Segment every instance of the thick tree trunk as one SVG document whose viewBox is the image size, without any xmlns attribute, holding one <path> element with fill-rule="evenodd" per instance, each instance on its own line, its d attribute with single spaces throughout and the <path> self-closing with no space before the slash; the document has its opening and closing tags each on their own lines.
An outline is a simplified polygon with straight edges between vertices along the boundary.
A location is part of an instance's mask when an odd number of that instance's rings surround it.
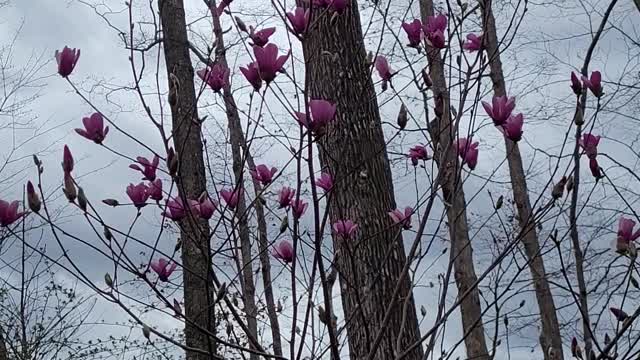
<svg viewBox="0 0 640 360">
<path fill-rule="evenodd" d="M 351 6 L 331 21 L 332 13 L 324 14 L 306 36 L 303 46 L 307 73 L 306 78 L 309 98 L 329 100 L 337 105 L 336 118 L 320 141 L 320 162 L 336 179 L 329 209 L 331 221 L 350 219 L 359 224 L 358 241 L 345 241 L 334 236 L 334 250 L 339 253 L 337 264 L 340 277 L 341 293 L 344 312 L 348 318 L 346 325 L 351 359 L 366 359 L 376 333 L 380 328 L 388 305 L 395 309 L 392 319 L 384 330 L 384 336 L 374 358 L 378 360 L 392 359 L 412 343 L 419 341 L 419 330 L 409 276 L 400 279 L 399 275 L 406 260 L 402 239 L 391 225 L 387 212 L 396 207 L 391 174 L 375 91 L 370 75 L 363 39 L 357 1 L 351 0 Z M 405 359 L 421 359 L 422 348 L 417 348 Z M 391 299 L 397 281 L 402 282 L 398 298 Z M 401 348 L 396 349 L 397 334 L 402 334 L 399 344 Z M 409 306 L 403 311 L 403 302 L 408 298 Z M 314 19 L 322 12 L 315 9 Z"/>
<path fill-rule="evenodd" d="M 466 211 L 466 202 L 456 155 L 453 143 L 457 136 L 457 129 L 453 128 L 449 109 L 450 99 L 445 77 L 443 60 L 438 49 L 428 48 L 427 53 L 431 78 L 433 82 L 433 90 L 436 106 L 442 106 L 442 117 L 429 124 L 429 130 L 434 146 L 434 158 L 441 174 L 441 184 L 446 206 L 451 246 L 450 258 L 454 265 L 455 279 L 459 295 L 468 294 L 461 302 L 460 308 L 465 338 L 465 344 L 468 358 L 485 360 L 489 358 L 481 315 L 482 311 L 478 289 L 472 287 L 478 280 L 475 270 L 472 249 L 470 241 Z M 420 10 L 423 23 L 427 23 L 427 16 L 434 15 L 433 4 L 432 0 L 420 0 Z"/>
<path fill-rule="evenodd" d="M 185 20 L 184 5 L 182 0 L 159 0 L 160 17 L 162 24 L 164 53 L 170 86 L 170 92 L 175 91 L 175 98 L 171 102 L 172 125 L 175 145 L 180 162 L 180 169 L 177 178 L 177 185 L 181 199 L 195 199 L 206 190 L 206 178 L 201 137 L 201 128 L 198 116 L 194 83 L 194 72 L 189 54 L 188 38 Z M 185 317 L 191 321 L 186 323 L 185 334 L 186 345 L 215 353 L 215 342 L 198 328 L 206 329 L 210 333 L 215 333 L 213 314 L 212 297 L 209 247 L 209 227 L 206 221 L 196 221 L 190 217 L 181 223 L 182 251 L 185 311 Z M 187 360 L 209 360 L 209 356 L 193 352 L 187 352 Z"/>
<path fill-rule="evenodd" d="M 511 181 L 522 235 L 521 239 L 528 259 L 541 319 L 542 329 L 540 340 L 545 360 L 563 359 L 562 340 L 553 298 L 547 278 L 543 259 L 540 253 L 537 230 L 532 215 L 532 211 L 522 159 L 518 144 L 504 137 Z M 492 10 L 491 1 L 480 1 L 481 6 L 485 37 L 485 44 L 489 60 L 491 72 L 490 76 L 493 83 L 494 96 L 506 96 L 506 88 L 499 51 L 495 20 Z M 549 351 L 551 346 L 554 351 Z"/>
</svg>

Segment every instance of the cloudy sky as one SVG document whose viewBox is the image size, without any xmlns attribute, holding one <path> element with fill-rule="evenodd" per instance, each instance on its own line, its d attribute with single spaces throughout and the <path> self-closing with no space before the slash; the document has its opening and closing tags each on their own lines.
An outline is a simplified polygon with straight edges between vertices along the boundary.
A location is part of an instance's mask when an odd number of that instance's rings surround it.
<svg viewBox="0 0 640 360">
<path fill-rule="evenodd" d="M 29 156 L 37 152 L 44 164 L 43 184 L 62 228 L 99 247 L 94 233 L 77 210 L 64 204 L 60 188 L 62 172 L 59 166 L 63 144 L 68 144 L 76 159 L 76 178 L 111 225 L 126 230 L 137 212 L 128 206 L 114 209 L 98 203 L 99 199 L 114 198 L 125 201 L 125 185 L 140 182 L 140 175 L 127 167 L 131 160 L 113 155 L 112 149 L 130 158 L 151 154 L 131 139 L 137 139 L 157 151 L 164 151 L 156 129 L 146 115 L 132 87 L 132 70 L 120 31 L 128 31 L 128 10 L 122 1 L 14 0 L 0 11 L 0 27 L 11 50 L 0 60 L 17 66 L 5 70 L 8 75 L 22 67 L 37 68 L 28 87 L 13 96 L 11 101 L 37 96 L 20 114 L 0 114 L 0 137 L 8 150 L 0 156 L 10 161 L 0 174 L 2 199 L 21 198 L 23 183 L 38 176 Z M 562 148 L 573 115 L 574 99 L 568 86 L 569 72 L 580 67 L 594 27 L 598 26 L 607 1 L 530 2 L 515 39 L 508 37 L 503 41 L 510 44 L 503 56 L 509 92 L 518 98 L 518 110 L 525 114 L 525 135 L 521 145 L 534 201 L 541 194 L 548 200 L 546 185 L 559 160 L 560 176 L 568 167 L 573 138 Z M 640 15 L 631 1 L 620 1 L 594 54 L 591 68 L 602 70 L 607 95 L 603 100 L 605 110 L 587 124 L 604 137 L 599 151 L 611 157 L 600 164 L 613 176 L 631 206 L 639 199 L 632 190 L 636 182 L 615 162 L 636 170 L 638 157 L 630 153 L 637 141 L 639 66 L 638 26 Z M 509 197 L 507 168 L 501 138 L 482 112 L 477 117 L 463 116 L 462 129 L 473 124 L 474 138 L 480 142 L 480 163 L 475 172 L 464 176 L 471 224 L 478 234 L 474 241 L 478 274 L 482 272 L 497 248 L 491 245 L 485 221 L 491 209 L 487 190 Z M 260 162 L 283 168 L 290 158 L 287 146 L 294 144 L 288 136 L 297 126 L 271 93 L 254 147 Z M 435 171 L 430 164 L 415 173 L 404 155 L 410 145 L 427 142 L 412 131 L 391 140 L 388 151 L 394 167 L 394 183 L 398 205 L 414 206 L 424 193 Z M 200 101 L 200 116 L 207 115 L 205 131 L 210 138 L 208 149 L 217 190 L 230 183 L 230 169 L 223 164 L 229 152 L 224 143 L 226 121 L 219 98 L 205 92 Z M 604 229 L 580 228 L 586 240 L 613 235 L 615 211 L 626 208 L 610 187 L 593 185 L 584 161 L 583 172 L 590 201 L 600 206 L 586 207 L 581 223 L 596 223 Z M 409 123 L 410 130 L 422 125 L 424 117 L 416 91 L 410 84 L 408 65 L 420 70 L 425 60 L 411 51 L 409 62 L 398 49 L 407 39 L 399 32 L 400 44 L 387 32 L 380 51 L 388 55 L 393 68 L 403 69 L 394 84 L 418 123 Z M 427 315 L 420 325 L 426 330 L 432 325 L 438 291 L 438 274 L 446 270 L 446 259 L 437 256 L 449 245 L 440 237 L 414 274 L 420 285 L 415 292 L 417 307 L 426 306 Z M 228 53 L 236 99 L 245 116 L 249 108 L 249 89 L 237 69 L 249 61 L 247 48 L 226 15 L 224 27 L 230 29 L 225 40 L 232 45 Z M 268 2 L 236 0 L 230 8 L 248 24 L 274 24 L 279 27 L 272 40 L 285 50 L 290 42 Z M 68 238 L 64 244 L 75 264 L 101 288 L 104 273 L 113 271 L 113 264 L 80 242 Z M 155 74 L 157 65 L 162 102 L 167 87 L 158 46 L 146 53 L 144 78 L 140 86 L 157 118 L 169 109 L 159 105 Z M 112 129 L 104 149 L 76 135 L 72 128 L 80 127 L 82 117 L 94 112 L 94 106 L 132 137 Z M 186 0 L 191 41 L 204 53 L 211 39 L 209 18 L 200 0 Z M 71 79 L 89 103 L 55 73 L 54 51 L 66 45 L 82 49 L 82 55 Z M 148 1 L 133 1 L 134 43 L 139 44 L 152 42 L 154 27 Z M 537 352 L 537 326 L 526 326 L 510 339 L 511 352 L 499 351 L 499 358 Z M 149 245 L 158 238 L 160 211 L 147 207 L 131 233 Z M 378 95 L 387 138 L 396 134 L 392 127 L 401 101 L 388 91 Z M 403 20 L 418 16 L 417 2 L 393 1 L 388 22 L 396 32 Z M 361 12 L 369 49 L 375 49 L 380 41 L 381 18 L 368 7 Z M 460 346 L 450 352 L 460 338 L 459 317 L 455 314 L 442 337 L 442 348 L 455 356 L 465 356 Z M 99 299 L 92 318 L 112 324 L 129 320 L 118 308 Z M 515 316 L 535 313 L 536 305 L 530 293 L 512 291 L 503 309 L 516 309 L 522 300 L 529 300 Z M 504 32 L 514 11 L 522 15 L 522 4 L 515 1 L 498 1 L 498 27 Z M 180 325 L 168 314 L 150 311 L 143 319 L 166 332 Z M 88 337 L 125 336 L 130 330 L 120 326 L 96 325 Z M 280 274 L 277 289 L 287 311 L 290 299 L 286 299 L 289 278 L 280 265 L 274 265 L 274 273 Z M 438 202 L 423 240 L 426 244 L 442 225 L 442 206 Z M 575 307 L 561 312 L 567 339 L 575 335 Z M 177 236 L 169 229 L 159 237 L 159 249 L 171 253 Z M 131 244 L 128 252 L 139 257 L 140 264 L 149 261 L 143 247 Z M 60 250 L 52 238 L 46 249 L 55 258 Z M 75 278 L 64 270 L 56 273 L 61 281 L 73 282 Z M 489 98 L 488 79 L 483 81 L 479 97 Z M 133 285 L 127 288 L 132 296 L 147 296 Z M 571 300 L 559 290 L 557 303 L 565 304 Z M 480 31 L 478 25 L 466 24 L 463 32 Z M 557 260 L 550 254 L 547 267 L 557 269 Z M 294 41 L 293 59 L 301 59 L 299 48 Z M 291 86 L 281 80 L 282 90 L 292 95 Z M 143 59 L 136 53 L 135 67 L 141 69 Z M 272 213 L 270 220 L 275 225 L 282 214 Z M 90 297 L 92 291 L 81 286 L 79 291 Z M 203 67 L 195 57 L 191 57 L 196 68 Z M 559 216 L 560 227 L 566 225 L 566 218 Z M 286 172 L 291 176 L 296 166 L 290 165 Z M 8 251 L 4 262 L 16 254 Z M 5 270 L 6 278 L 16 274 Z M 259 110 L 254 102 L 251 113 Z M 288 183 L 283 179 L 275 188 Z M 528 273 L 520 274 L 525 282 Z"/>
</svg>

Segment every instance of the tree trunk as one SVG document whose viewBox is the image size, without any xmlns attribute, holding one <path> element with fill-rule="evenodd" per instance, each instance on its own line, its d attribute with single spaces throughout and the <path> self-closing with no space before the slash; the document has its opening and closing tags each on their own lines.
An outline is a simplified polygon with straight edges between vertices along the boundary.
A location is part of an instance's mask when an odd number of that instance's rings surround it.
<svg viewBox="0 0 640 360">
<path fill-rule="evenodd" d="M 176 180 L 179 194 L 183 200 L 196 198 L 206 190 L 206 178 L 201 137 L 201 127 L 198 115 L 194 85 L 194 72 L 190 58 L 183 0 L 159 0 L 160 17 L 162 24 L 164 53 L 170 86 L 170 92 L 175 91 L 174 101 L 170 99 L 174 142 L 180 163 L 179 172 Z M 211 261 L 209 249 L 209 224 L 205 221 L 197 221 L 190 217 L 181 223 L 182 251 L 185 311 L 185 317 L 190 320 L 186 322 L 185 333 L 186 345 L 215 353 L 215 342 L 198 328 L 206 329 L 210 333 L 215 333 L 213 307 L 208 306 L 212 301 L 211 275 L 209 271 Z M 193 352 L 187 352 L 187 360 L 208 360 L 209 356 Z"/>
<path fill-rule="evenodd" d="M 562 342 L 554 301 L 547 278 L 543 259 L 540 253 L 537 230 L 532 215 L 532 211 L 522 159 L 518 144 L 504 137 L 511 181 L 521 230 L 521 239 L 528 259 L 541 319 L 542 329 L 540 340 L 545 360 L 564 359 L 563 355 Z M 499 51 L 495 20 L 492 10 L 491 1 L 480 1 L 484 26 L 485 43 L 491 70 L 490 76 L 493 83 L 494 96 L 506 96 L 506 88 Z M 551 346 L 554 351 L 549 351 Z"/>
<path fill-rule="evenodd" d="M 7 348 L 5 343 L 4 332 L 3 334 L 4 331 L 2 327 L 0 327 L 0 360 L 9 360 Z"/>
<path fill-rule="evenodd" d="M 306 63 L 306 83 L 309 98 L 329 100 L 337 105 L 336 117 L 320 140 L 320 162 L 336 179 L 329 208 L 331 222 L 343 219 L 350 219 L 359 224 L 357 240 L 343 240 L 334 236 L 334 250 L 339 254 L 337 262 L 340 279 L 342 300 L 351 359 L 366 359 L 376 333 L 381 328 L 386 308 L 391 305 L 395 310 L 392 319 L 384 330 L 384 336 L 374 358 L 378 360 L 392 359 L 411 344 L 420 340 L 410 277 L 398 278 L 406 259 L 402 238 L 392 226 L 387 213 L 396 207 L 391 174 L 375 91 L 366 57 L 357 1 L 351 0 L 351 4 L 342 15 L 327 13 L 316 19 L 323 12 L 314 8 L 314 26 L 305 36 L 303 46 Z M 416 348 L 405 359 L 421 359 L 422 348 Z M 398 280 L 402 283 L 398 298 L 391 298 Z M 396 348 L 396 339 L 401 336 L 399 343 L 401 348 Z M 406 299 L 409 304 L 404 312 L 403 303 Z"/>
<path fill-rule="evenodd" d="M 431 78 L 433 82 L 433 90 L 436 106 L 442 106 L 442 117 L 428 124 L 434 147 L 434 159 L 438 165 L 439 171 L 444 173 L 440 178 L 448 218 L 451 247 L 450 258 L 454 265 L 455 279 L 459 296 L 469 293 L 461 302 L 460 309 L 465 337 L 464 339 L 468 358 L 485 360 L 489 358 L 485 337 L 479 293 L 478 289 L 472 287 L 478 280 L 475 270 L 472 249 L 470 241 L 466 211 L 466 202 L 461 180 L 461 175 L 453 143 L 457 136 L 457 129 L 453 128 L 449 107 L 450 99 L 445 77 L 443 60 L 438 49 L 428 48 L 427 53 Z M 427 23 L 427 16 L 432 16 L 434 13 L 432 0 L 420 0 L 420 10 L 423 23 Z"/>
</svg>

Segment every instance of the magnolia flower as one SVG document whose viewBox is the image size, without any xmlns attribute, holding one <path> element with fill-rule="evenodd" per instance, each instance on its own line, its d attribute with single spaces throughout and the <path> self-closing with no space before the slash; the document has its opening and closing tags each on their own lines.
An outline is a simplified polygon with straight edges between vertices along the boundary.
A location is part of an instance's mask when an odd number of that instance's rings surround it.
<svg viewBox="0 0 640 360">
<path fill-rule="evenodd" d="M 292 211 L 293 216 L 297 219 L 301 218 L 304 214 L 309 204 L 305 202 L 301 199 L 297 199 L 292 201 L 290 206 Z"/>
<path fill-rule="evenodd" d="M 216 92 L 218 92 L 226 86 L 229 85 L 229 78 L 230 70 L 222 64 L 217 63 L 212 66 L 208 66 L 204 69 L 201 69 L 196 72 L 200 79 L 208 85 Z"/>
<path fill-rule="evenodd" d="M 163 215 L 170 219 L 176 221 L 183 219 L 186 215 L 185 207 L 180 197 L 167 200 L 167 204 L 164 213 L 163 211 Z M 198 214 L 193 214 L 196 215 Z"/>
<path fill-rule="evenodd" d="M 626 218 L 621 216 L 619 220 L 618 227 L 616 243 L 616 251 L 623 253 L 627 251 L 629 247 L 630 242 L 634 241 L 640 237 L 640 229 L 633 231 L 636 223 L 631 219 Z"/>
<path fill-rule="evenodd" d="M 306 113 L 296 112 L 296 116 L 299 123 L 303 126 L 309 129 L 317 135 L 322 134 L 326 125 L 334 119 L 336 111 L 336 105 L 328 101 L 319 99 L 314 99 L 309 101 L 309 107 L 311 115 L 310 121 Z"/>
<path fill-rule="evenodd" d="M 143 182 L 136 185 L 130 183 L 126 189 L 126 192 L 135 207 L 139 209 L 145 206 L 146 202 L 149 197 L 148 188 Z"/>
<path fill-rule="evenodd" d="M 225 201 L 227 205 L 231 210 L 235 209 L 238 204 L 239 200 L 239 193 L 242 189 L 235 189 L 237 190 L 229 189 L 222 189 L 224 190 L 220 191 L 220 195 Z"/>
<path fill-rule="evenodd" d="M 332 189 L 333 185 L 333 179 L 330 173 L 321 173 L 321 175 L 319 178 L 315 179 L 315 185 L 321 188 L 326 192 L 328 192 Z"/>
<path fill-rule="evenodd" d="M 395 225 L 401 224 L 404 229 L 411 229 L 411 218 L 413 214 L 414 210 L 410 207 L 406 207 L 403 212 L 397 208 L 393 210 L 388 213 L 392 220 Z"/>
<path fill-rule="evenodd" d="M 244 67 L 240 67 L 240 70 L 252 86 L 255 91 L 259 91 L 262 85 L 262 81 L 259 70 L 259 66 L 257 62 L 253 62 Z"/>
<path fill-rule="evenodd" d="M 150 198 L 156 201 L 159 201 L 163 199 L 162 183 L 161 179 L 157 178 L 156 180 L 149 182 L 147 192 Z"/>
<path fill-rule="evenodd" d="M 585 77 L 587 76 L 582 76 L 582 79 L 584 87 L 589 89 L 595 96 L 599 98 L 603 95 L 603 88 L 601 82 L 601 73 L 598 71 L 592 71 L 590 78 Z"/>
<path fill-rule="evenodd" d="M 273 246 L 272 255 L 276 258 L 281 260 L 286 263 L 291 263 L 295 256 L 294 252 L 293 245 L 290 241 L 286 240 L 282 240 Z"/>
<path fill-rule="evenodd" d="M 302 7 L 297 7 L 294 11 L 286 14 L 287 17 L 291 25 L 293 32 L 297 35 L 303 34 L 306 30 L 309 20 L 309 16 L 310 14 L 309 9 L 305 9 Z"/>
<path fill-rule="evenodd" d="M 390 81 L 393 75 L 391 68 L 389 66 L 387 59 L 383 56 L 380 55 L 375 58 L 375 67 L 383 81 Z"/>
<path fill-rule="evenodd" d="M 579 144 L 583 149 L 588 158 L 591 159 L 596 157 L 598 153 L 597 147 L 601 138 L 600 136 L 596 136 L 590 133 L 585 133 L 581 139 L 579 140 Z"/>
<path fill-rule="evenodd" d="M 144 175 L 142 179 L 150 181 L 154 181 L 156 177 L 156 171 L 158 167 L 160 158 L 155 154 L 153 161 L 149 161 L 146 157 L 136 157 L 138 164 L 134 164 L 129 165 L 129 168 L 136 170 L 140 172 Z M 138 165 L 139 164 L 142 165 L 142 168 Z"/>
<path fill-rule="evenodd" d="M 463 43 L 462 47 L 466 50 L 471 52 L 478 51 L 482 48 L 482 41 L 483 35 L 481 34 L 478 35 L 471 33 L 466 36 L 467 40 Z"/>
<path fill-rule="evenodd" d="M 492 118 L 494 125 L 499 126 L 503 125 L 509 118 L 511 114 L 515 107 L 515 97 L 499 96 L 494 96 L 491 105 L 483 100 L 482 104 L 487 114 Z"/>
<path fill-rule="evenodd" d="M 612 307 L 610 307 L 610 311 L 619 322 L 623 322 L 624 321 L 629 317 L 627 313 L 620 309 Z"/>
<path fill-rule="evenodd" d="M 14 201 L 10 203 L 4 200 L 0 200 L 0 226 L 6 227 L 12 224 L 16 221 L 20 219 L 24 214 L 24 212 L 18 212 L 19 205 L 19 201 Z"/>
<path fill-rule="evenodd" d="M 419 19 L 415 19 L 411 22 L 405 22 L 402 24 L 402 28 L 407 35 L 409 42 L 408 47 L 419 48 L 422 38 L 422 24 Z"/>
<path fill-rule="evenodd" d="M 581 94 L 583 89 L 583 85 L 576 74 L 573 71 L 571 74 L 571 88 L 576 95 L 580 95 Z"/>
<path fill-rule="evenodd" d="M 295 195 L 295 191 L 293 188 L 285 186 L 280 190 L 279 195 L 279 208 L 284 208 L 289 206 Z"/>
<path fill-rule="evenodd" d="M 264 48 L 259 46 L 253 46 L 254 55 L 259 69 L 261 79 L 268 83 L 275 79 L 276 73 L 283 70 L 283 66 L 286 62 L 289 56 L 289 54 L 278 56 L 278 47 L 274 44 L 267 44 Z"/>
<path fill-rule="evenodd" d="M 70 173 L 73 171 L 74 165 L 74 160 L 72 155 L 67 145 L 64 146 L 63 155 L 63 159 L 62 166 L 64 173 Z"/>
<path fill-rule="evenodd" d="M 216 202 L 212 201 L 205 192 L 195 203 L 197 210 L 194 212 L 199 215 L 199 217 L 203 219 L 208 220 L 212 217 L 217 207 Z"/>
<path fill-rule="evenodd" d="M 426 34 L 438 31 L 444 32 L 447 26 L 448 21 L 446 16 L 442 14 L 436 15 L 427 17 L 427 22 L 424 26 L 424 31 Z"/>
<path fill-rule="evenodd" d="M 269 41 L 269 37 L 275 33 L 276 29 L 275 27 L 267 28 L 256 32 L 253 26 L 249 26 L 249 36 L 253 42 L 251 45 L 256 46 L 262 47 L 266 45 Z"/>
<path fill-rule="evenodd" d="M 335 234 L 345 239 L 352 239 L 358 227 L 359 226 L 350 220 L 339 220 L 333 224 L 333 229 Z"/>
<path fill-rule="evenodd" d="M 109 127 L 104 127 L 103 117 L 100 113 L 96 112 L 89 117 L 84 117 L 82 120 L 85 129 L 76 128 L 75 131 L 80 135 L 88 139 L 93 141 L 98 144 L 102 143 L 109 131 Z"/>
<path fill-rule="evenodd" d="M 462 163 L 468 165 L 469 169 L 474 170 L 477 164 L 478 156 L 479 153 L 478 148 L 479 142 L 472 142 L 471 138 L 467 139 L 466 138 L 462 138 L 458 140 L 456 148 L 457 154 L 461 157 Z"/>
<path fill-rule="evenodd" d="M 512 141 L 516 142 L 521 140 L 523 132 L 522 130 L 523 124 L 523 115 L 521 113 L 514 115 L 510 116 L 506 123 L 503 124 L 501 129 L 507 138 L 508 138 Z"/>
<path fill-rule="evenodd" d="M 80 56 L 80 49 L 72 49 L 65 46 L 62 51 L 56 51 L 55 56 L 58 66 L 58 73 L 64 78 L 68 77 L 73 71 Z"/>
<path fill-rule="evenodd" d="M 27 198 L 29 207 L 32 211 L 37 213 L 40 211 L 41 207 L 41 201 L 38 194 L 36 193 L 35 188 L 31 181 L 28 181 L 26 186 L 27 190 Z"/>
<path fill-rule="evenodd" d="M 277 172 L 277 168 L 273 167 L 270 170 L 266 165 L 262 164 L 256 166 L 255 170 L 250 170 L 251 175 L 255 180 L 260 182 L 263 185 L 267 185 L 271 183 L 273 179 L 273 177 Z"/>
<path fill-rule="evenodd" d="M 595 157 L 590 159 L 589 160 L 589 167 L 592 174 L 594 178 L 599 179 L 603 177 L 600 166 L 599 165 L 596 158 Z"/>
<path fill-rule="evenodd" d="M 446 42 L 444 32 L 440 30 L 436 30 L 438 31 L 431 32 L 426 35 L 427 39 L 429 43 L 432 47 L 440 49 L 444 49 L 446 46 Z"/>
<path fill-rule="evenodd" d="M 177 264 L 174 262 L 170 262 L 164 258 L 161 258 L 155 261 L 151 261 L 150 266 L 157 275 L 160 281 L 167 282 L 170 276 L 176 268 Z"/>
<path fill-rule="evenodd" d="M 410 149 L 408 153 L 408 157 L 410 158 L 413 165 L 413 166 L 417 166 L 419 162 L 419 160 L 428 160 L 430 159 L 426 146 L 422 145 L 416 145 Z"/>
</svg>

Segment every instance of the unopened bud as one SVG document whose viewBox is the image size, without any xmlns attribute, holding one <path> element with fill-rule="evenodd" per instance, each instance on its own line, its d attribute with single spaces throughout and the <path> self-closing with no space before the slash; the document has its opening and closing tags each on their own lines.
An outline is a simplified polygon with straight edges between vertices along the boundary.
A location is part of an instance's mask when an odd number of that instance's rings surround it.
<svg viewBox="0 0 640 360">
<path fill-rule="evenodd" d="M 176 252 L 180 250 L 182 246 L 182 241 L 179 237 L 176 242 L 176 244 L 174 248 L 175 253 Z"/>
<path fill-rule="evenodd" d="M 279 230 L 280 234 L 284 233 L 288 228 L 289 225 L 288 220 L 288 216 L 286 215 L 282 218 Z"/>
<path fill-rule="evenodd" d="M 30 180 L 29 182 L 28 180 L 27 187 L 27 196 L 29 208 L 34 212 L 37 213 L 40 211 L 41 207 L 41 202 L 37 193 L 36 192 L 34 187 Z"/>
<path fill-rule="evenodd" d="M 173 302 L 173 308 L 176 317 L 180 317 L 182 314 L 182 309 L 180 304 L 177 299 L 174 299 Z"/>
<path fill-rule="evenodd" d="M 584 114 L 581 106 L 579 102 L 576 107 L 575 113 L 574 116 L 574 123 L 577 125 L 583 125 L 584 123 Z"/>
<path fill-rule="evenodd" d="M 499 196 L 496 202 L 495 206 L 495 210 L 499 210 L 503 205 L 504 198 L 501 194 L 501 196 Z"/>
<path fill-rule="evenodd" d="M 77 192 L 76 187 L 72 178 L 69 172 L 65 172 L 64 179 L 64 184 L 63 191 L 66 197 L 69 201 L 70 202 L 74 202 L 77 197 Z"/>
<path fill-rule="evenodd" d="M 408 122 L 408 116 L 406 106 L 402 103 L 397 119 L 397 124 L 401 130 L 405 129 L 406 126 Z"/>
<path fill-rule="evenodd" d="M 564 191 L 567 180 L 567 179 L 564 175 L 557 184 L 555 184 L 552 190 L 552 198 L 555 200 L 559 199 L 564 195 Z"/>
<path fill-rule="evenodd" d="M 245 33 L 249 31 L 248 30 L 246 24 L 237 16 L 235 16 L 235 18 L 238 28 Z"/>
<path fill-rule="evenodd" d="M 567 193 L 571 192 L 573 190 L 574 186 L 574 178 L 572 174 L 567 180 L 566 187 Z"/>
<path fill-rule="evenodd" d="M 422 73 L 422 77 L 426 88 L 428 89 L 429 88 L 433 85 L 432 79 L 431 79 L 429 74 L 426 68 L 424 68 L 421 73 Z"/>
<path fill-rule="evenodd" d="M 119 202 L 117 200 L 113 199 L 105 199 L 101 201 L 107 205 L 115 207 L 119 205 Z"/>
<path fill-rule="evenodd" d="M 421 305 L 420 312 L 421 310 L 421 314 L 423 317 L 427 315 L 427 311 L 425 307 L 423 306 L 425 305 Z"/>
<path fill-rule="evenodd" d="M 113 239 L 113 236 L 110 230 L 107 226 L 104 226 L 103 233 L 106 239 L 110 241 L 111 240 Z"/>
<path fill-rule="evenodd" d="M 86 197 L 85 193 L 82 187 L 78 187 L 78 204 L 81 209 L 85 212 L 87 211 L 88 201 Z"/>
<path fill-rule="evenodd" d="M 108 272 L 104 275 L 104 279 L 106 284 L 109 288 L 113 288 L 113 280 Z"/>
<path fill-rule="evenodd" d="M 142 327 L 143 334 L 146 339 L 150 339 L 151 331 L 149 327 L 145 324 L 143 324 L 143 329 Z"/>
</svg>

